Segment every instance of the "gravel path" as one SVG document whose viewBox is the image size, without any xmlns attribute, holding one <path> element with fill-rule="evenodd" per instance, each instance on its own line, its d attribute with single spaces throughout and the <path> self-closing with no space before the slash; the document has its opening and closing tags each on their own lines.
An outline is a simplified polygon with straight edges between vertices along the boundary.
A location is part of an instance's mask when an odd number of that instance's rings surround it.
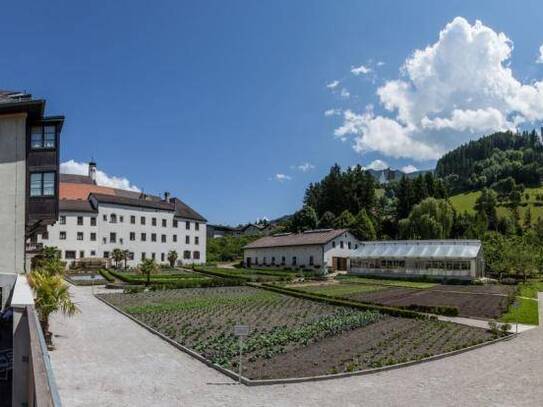
<svg viewBox="0 0 543 407">
<path fill-rule="evenodd" d="M 406 368 L 370 375 L 310 383 L 254 387 L 239 386 L 229 379 L 169 345 L 93 297 L 91 287 L 72 287 L 71 291 L 83 312 L 69 319 L 59 315 L 53 317 L 51 325 L 57 349 L 50 354 L 64 407 L 79 406 L 249 406 L 253 407 L 268 406 L 400 406 L 518 406 L 539 405 L 543 397 L 541 382 L 543 375 L 543 329 L 537 328 L 526 332 L 514 339 L 455 356 Z M 543 303 L 543 297 L 540 293 L 540 308 Z"/>
</svg>

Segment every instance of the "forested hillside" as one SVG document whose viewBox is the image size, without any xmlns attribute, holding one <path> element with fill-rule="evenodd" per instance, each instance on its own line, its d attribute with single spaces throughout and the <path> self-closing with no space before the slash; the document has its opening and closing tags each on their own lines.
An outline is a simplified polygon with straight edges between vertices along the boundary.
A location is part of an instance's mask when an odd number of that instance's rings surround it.
<svg viewBox="0 0 543 407">
<path fill-rule="evenodd" d="M 522 184 L 527 187 L 540 185 L 543 177 L 543 145 L 539 136 L 535 131 L 525 132 L 520 134 L 509 132 L 500 132 L 472 141 L 453 150 L 444 155 L 438 162 L 436 168 L 436 175 L 446 181 L 450 193 L 455 193 L 480 189 L 484 187 L 491 187 L 501 180 L 511 177 L 518 184 Z"/>
</svg>

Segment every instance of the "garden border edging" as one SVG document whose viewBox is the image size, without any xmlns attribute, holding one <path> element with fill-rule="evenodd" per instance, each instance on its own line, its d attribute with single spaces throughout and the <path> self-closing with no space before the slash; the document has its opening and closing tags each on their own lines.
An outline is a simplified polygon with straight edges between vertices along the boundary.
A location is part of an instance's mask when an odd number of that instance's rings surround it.
<svg viewBox="0 0 543 407">
<path fill-rule="evenodd" d="M 355 376 L 359 376 L 387 371 L 415 365 L 445 358 L 467 352 L 503 341 L 512 339 L 520 334 L 511 334 L 506 336 L 461 349 L 428 357 L 423 359 L 410 361 L 393 365 L 385 366 L 377 368 L 367 369 L 351 372 L 346 372 L 327 375 L 312 376 L 293 378 L 254 380 L 241 376 L 241 383 L 250 386 L 286 384 L 337 379 Z M 153 334 L 161 338 L 171 345 L 202 362 L 209 367 L 213 368 L 229 377 L 235 381 L 239 381 L 240 379 L 237 373 L 213 363 L 198 353 L 189 348 L 182 345 L 168 337 L 134 317 L 102 298 L 96 295 L 93 296 L 123 315 L 127 317 Z"/>
</svg>

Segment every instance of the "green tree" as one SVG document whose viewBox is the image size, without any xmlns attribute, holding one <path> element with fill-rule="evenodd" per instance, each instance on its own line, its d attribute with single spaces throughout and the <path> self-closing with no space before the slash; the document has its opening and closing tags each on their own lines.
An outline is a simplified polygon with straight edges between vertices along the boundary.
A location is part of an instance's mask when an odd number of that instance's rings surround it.
<svg viewBox="0 0 543 407">
<path fill-rule="evenodd" d="M 477 199 L 475 203 L 474 209 L 479 213 L 484 213 L 487 217 L 489 229 L 496 230 L 497 222 L 497 196 L 496 192 L 492 190 L 487 188 L 483 188 L 480 195 Z"/>
<path fill-rule="evenodd" d="M 114 248 L 112 252 L 112 257 L 115 262 L 115 268 L 119 269 L 119 263 L 123 261 L 125 256 L 125 254 L 123 250 L 118 248 Z"/>
<path fill-rule="evenodd" d="M 374 225 L 372 221 L 368 215 L 365 209 L 361 209 L 355 218 L 349 229 L 354 236 L 358 239 L 362 241 L 371 241 L 376 239 L 376 234 Z"/>
<path fill-rule="evenodd" d="M 140 271 L 145 277 L 146 275 L 146 281 L 145 285 L 148 286 L 150 285 L 150 275 L 156 273 L 158 268 L 157 265 L 153 259 L 145 259 L 140 265 Z"/>
<path fill-rule="evenodd" d="M 331 212 L 330 211 L 326 211 L 322 216 L 320 220 L 319 221 L 319 228 L 332 228 L 335 219 L 335 215 Z"/>
<path fill-rule="evenodd" d="M 532 225 L 532 218 L 531 209 L 528 207 L 525 213 L 524 222 L 524 228 L 526 229 L 530 229 Z"/>
<path fill-rule="evenodd" d="M 302 209 L 296 212 L 293 216 L 291 223 L 291 228 L 293 232 L 302 232 L 306 230 L 316 229 L 318 222 L 317 215 L 315 211 L 311 206 L 305 205 Z"/>
<path fill-rule="evenodd" d="M 167 257 L 170 264 L 170 267 L 174 268 L 178 257 L 178 255 L 177 251 L 173 250 L 170 250 Z"/>
<path fill-rule="evenodd" d="M 334 221 L 334 226 L 337 230 L 338 229 L 348 228 L 354 223 L 355 219 L 351 212 L 347 210 L 344 210 Z"/>
<path fill-rule="evenodd" d="M 29 283 L 35 294 L 35 304 L 42 329 L 48 345 L 52 345 L 52 336 L 49 330 L 49 318 L 52 313 L 59 311 L 69 316 L 75 314 L 78 310 L 77 306 L 73 303 L 69 290 L 69 286 L 65 284 L 62 275 L 58 274 L 54 275 L 50 275 L 42 270 L 35 270 L 30 273 L 28 278 Z"/>
<path fill-rule="evenodd" d="M 408 217 L 400 222 L 399 226 L 400 230 L 400 234 L 403 238 L 410 239 L 443 239 L 448 238 L 451 232 L 453 224 L 453 210 L 451 206 L 446 200 L 431 198 L 427 198 L 415 206 Z"/>
</svg>

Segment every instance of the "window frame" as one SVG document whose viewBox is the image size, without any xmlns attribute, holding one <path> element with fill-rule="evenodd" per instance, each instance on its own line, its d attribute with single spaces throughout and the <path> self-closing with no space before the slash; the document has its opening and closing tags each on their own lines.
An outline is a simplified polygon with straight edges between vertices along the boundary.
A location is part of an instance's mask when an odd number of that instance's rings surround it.
<svg viewBox="0 0 543 407">
<path fill-rule="evenodd" d="M 29 187 L 28 194 L 30 199 L 51 198 L 55 198 L 57 195 L 57 175 L 56 171 L 33 171 L 29 173 Z M 47 180 L 47 184 L 52 182 L 52 193 L 45 193 L 46 189 L 46 180 L 45 177 L 47 175 L 51 175 L 53 176 L 52 180 Z M 37 188 L 32 184 L 35 182 L 39 182 L 39 193 L 34 195 L 33 191 Z M 33 180 L 34 176 L 39 176 L 39 180 Z M 51 187 L 49 186 L 47 189 L 48 191 Z"/>
<path fill-rule="evenodd" d="M 29 149 L 33 151 L 54 151 L 57 149 L 58 141 L 58 129 L 56 124 L 46 123 L 42 123 L 40 124 L 31 126 L 30 128 Z M 52 134 L 46 132 L 46 128 L 53 128 L 53 145 L 48 145 L 48 140 L 51 141 L 47 136 Z M 38 133 L 34 133 L 34 129 L 38 128 L 40 129 L 39 138 L 39 145 L 35 145 L 34 140 L 34 135 Z"/>
</svg>

